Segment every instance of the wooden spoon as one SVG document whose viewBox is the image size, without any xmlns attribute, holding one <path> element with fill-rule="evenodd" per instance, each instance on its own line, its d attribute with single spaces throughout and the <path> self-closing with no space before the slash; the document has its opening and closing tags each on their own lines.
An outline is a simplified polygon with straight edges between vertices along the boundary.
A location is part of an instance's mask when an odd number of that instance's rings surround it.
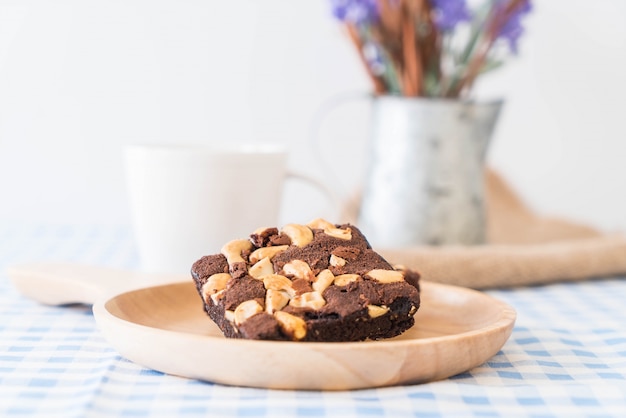
<svg viewBox="0 0 626 418">
<path fill-rule="evenodd" d="M 92 304 L 95 318 L 105 337 L 122 356 L 143 366 L 169 374 L 231 385 L 286 389 L 344 390 L 426 382 L 446 378 L 478 366 L 496 354 L 510 336 L 516 317 L 515 311 L 506 304 L 478 291 L 452 286 L 422 281 L 422 304 L 415 318 L 417 324 L 402 335 L 388 340 L 347 343 L 314 343 L 259 341 L 227 339 L 203 311 L 201 300 L 190 277 L 178 276 L 159 276 L 67 264 L 32 264 L 12 267 L 8 273 L 18 290 L 26 296 L 43 303 L 56 305 L 76 302 Z M 147 287 L 151 283 L 171 283 Z"/>
</svg>

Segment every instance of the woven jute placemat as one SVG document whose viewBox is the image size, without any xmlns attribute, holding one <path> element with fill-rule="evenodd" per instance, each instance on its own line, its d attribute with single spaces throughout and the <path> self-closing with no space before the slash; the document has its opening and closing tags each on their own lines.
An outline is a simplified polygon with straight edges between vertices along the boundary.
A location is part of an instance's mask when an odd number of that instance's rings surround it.
<svg viewBox="0 0 626 418">
<path fill-rule="evenodd" d="M 419 271 L 425 280 L 451 284 L 479 289 L 545 284 L 564 281 L 577 281 L 626 275 L 626 237 L 621 234 L 602 232 L 591 227 L 556 217 L 543 216 L 531 210 L 499 174 L 492 170 L 487 170 L 485 178 L 487 192 L 488 244 L 476 246 L 424 246 L 408 248 L 386 249 L 376 248 L 390 263 L 403 265 Z M 345 205 L 343 216 L 346 221 L 354 222 L 358 208 L 354 203 Z"/>
</svg>

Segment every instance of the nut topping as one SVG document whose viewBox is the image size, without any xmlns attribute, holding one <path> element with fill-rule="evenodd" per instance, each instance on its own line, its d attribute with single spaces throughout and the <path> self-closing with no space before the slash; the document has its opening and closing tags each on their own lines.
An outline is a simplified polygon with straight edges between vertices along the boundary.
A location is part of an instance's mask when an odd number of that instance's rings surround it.
<svg viewBox="0 0 626 418">
<path fill-rule="evenodd" d="M 368 272 L 366 276 L 377 281 L 381 283 L 388 283 L 399 282 L 404 281 L 404 274 L 400 271 L 379 269 L 375 269 Z"/>
<path fill-rule="evenodd" d="M 262 235 L 267 232 L 269 232 L 274 228 L 270 227 L 259 227 L 261 228 L 257 228 L 253 233 L 253 235 Z"/>
<path fill-rule="evenodd" d="M 225 310 L 225 314 L 224 315 L 225 319 L 226 319 L 231 322 L 235 322 L 235 312 L 231 310 Z"/>
<path fill-rule="evenodd" d="M 308 225 L 310 228 L 321 229 L 328 235 L 333 237 L 345 240 L 351 240 L 352 238 L 351 229 L 349 228 L 344 229 L 338 228 L 333 224 L 323 219 L 319 218 L 310 222 Z"/>
<path fill-rule="evenodd" d="M 325 300 L 319 292 L 316 291 L 312 292 L 308 292 L 294 297 L 289 303 L 292 306 L 299 308 L 309 308 L 314 310 L 318 310 L 326 304 Z"/>
<path fill-rule="evenodd" d="M 205 301 L 208 296 L 212 295 L 226 288 L 227 282 L 233 277 L 227 273 L 218 273 L 210 276 L 207 281 L 202 287 L 202 291 Z"/>
<path fill-rule="evenodd" d="M 331 228 L 333 229 L 324 230 L 324 233 L 335 238 L 337 238 L 348 241 L 352 239 L 351 229 L 349 228 L 344 229 L 336 228 Z"/>
<path fill-rule="evenodd" d="M 219 297 L 218 295 L 222 294 L 224 289 L 226 288 L 227 283 L 231 280 L 232 276 L 227 273 L 217 273 L 209 277 L 207 281 L 202 287 L 202 297 L 207 304 L 209 296 L 213 301 L 216 305 Z"/>
<path fill-rule="evenodd" d="M 281 275 L 276 274 L 272 274 L 263 278 L 264 287 L 268 290 L 279 290 L 287 292 L 291 298 L 292 297 L 295 296 L 295 291 L 293 288 L 292 281 L 286 277 Z"/>
<path fill-rule="evenodd" d="M 344 286 L 350 283 L 358 280 L 361 276 L 357 274 L 343 274 L 335 277 L 334 282 L 335 286 Z"/>
<path fill-rule="evenodd" d="M 329 262 L 330 265 L 334 267 L 342 267 L 346 265 L 347 261 L 347 260 L 344 259 L 335 255 L 331 254 Z"/>
<path fill-rule="evenodd" d="M 389 308 L 386 306 L 368 305 L 367 307 L 368 311 L 368 315 L 373 319 L 381 316 L 389 312 Z"/>
<path fill-rule="evenodd" d="M 249 268 L 248 274 L 254 278 L 259 279 L 263 279 L 263 277 L 268 276 L 274 274 L 274 269 L 272 264 L 269 258 L 265 257 Z"/>
<path fill-rule="evenodd" d="M 280 326 L 283 330 L 286 333 L 296 340 L 300 340 L 306 336 L 306 324 L 304 320 L 288 313 L 281 311 L 277 311 L 274 315 Z"/>
<path fill-rule="evenodd" d="M 313 239 L 313 235 L 312 230 L 308 227 L 304 225 L 292 224 L 287 224 L 282 228 L 281 232 L 286 235 L 290 238 L 292 244 L 299 247 L 303 247 L 309 244 Z"/>
<path fill-rule="evenodd" d="M 335 278 L 334 274 L 330 270 L 326 269 L 318 274 L 313 283 L 312 287 L 315 291 L 320 293 L 320 294 L 334 282 Z"/>
<path fill-rule="evenodd" d="M 281 252 L 285 251 L 288 247 L 288 245 L 281 245 L 279 246 L 263 247 L 259 248 L 250 254 L 249 259 L 250 263 L 256 263 L 264 258 L 269 258 L 270 260 L 276 255 Z"/>
<path fill-rule="evenodd" d="M 316 218 L 308 223 L 307 226 L 308 226 L 313 229 L 320 229 L 324 230 L 328 229 L 335 228 L 335 225 L 324 219 L 320 218 Z"/>
<path fill-rule="evenodd" d="M 314 279 L 313 273 L 309 265 L 305 262 L 301 260 L 293 260 L 283 266 L 283 272 L 288 275 L 292 275 L 296 278 L 306 279 L 310 281 Z"/>
<path fill-rule="evenodd" d="M 229 265 L 231 266 L 236 263 L 241 262 L 247 262 L 242 256 L 243 251 L 249 251 L 252 247 L 252 243 L 248 240 L 239 239 L 241 240 L 234 240 L 227 243 L 222 247 L 221 252 L 226 258 Z"/>
<path fill-rule="evenodd" d="M 248 300 L 238 305 L 234 312 L 235 324 L 239 326 L 243 323 L 249 318 L 259 313 L 263 312 L 263 307 L 255 300 Z"/>
<path fill-rule="evenodd" d="M 279 311 L 289 303 L 290 299 L 289 294 L 285 291 L 270 289 L 266 291 L 265 307 L 265 311 L 270 314 L 272 314 L 277 311 Z"/>
<path fill-rule="evenodd" d="M 226 291 L 225 289 L 219 291 L 214 294 L 210 295 L 210 297 L 213 302 L 213 304 L 217 306 L 220 300 L 224 297 Z"/>
</svg>

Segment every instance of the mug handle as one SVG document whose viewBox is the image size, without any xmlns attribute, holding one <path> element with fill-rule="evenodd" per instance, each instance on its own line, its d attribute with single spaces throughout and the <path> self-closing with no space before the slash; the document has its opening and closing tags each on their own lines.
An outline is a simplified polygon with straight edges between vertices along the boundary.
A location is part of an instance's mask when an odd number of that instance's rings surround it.
<svg viewBox="0 0 626 418">
<path fill-rule="evenodd" d="M 289 179 L 299 180 L 309 184 L 323 193 L 327 198 L 331 205 L 334 210 L 333 219 L 338 211 L 340 207 L 340 200 L 334 191 L 329 187 L 321 181 L 307 175 L 290 170 L 287 170 L 286 177 Z"/>
<path fill-rule="evenodd" d="M 321 166 L 323 171 L 336 174 L 333 165 L 329 163 L 322 150 L 320 132 L 321 127 L 326 118 L 334 111 L 338 108 L 346 104 L 364 100 L 370 100 L 375 97 L 374 94 L 361 91 L 348 91 L 332 96 L 322 103 L 313 115 L 309 130 L 309 141 L 316 159 Z M 324 186 L 328 191 L 326 194 L 332 197 L 334 207 L 338 208 L 339 216 L 344 218 L 348 221 L 355 221 L 356 216 L 353 212 L 358 211 L 358 207 L 360 198 L 352 193 L 352 196 L 344 185 L 338 180 L 335 185 L 341 190 L 337 193 Z M 341 176 L 334 176 L 339 179 Z"/>
</svg>

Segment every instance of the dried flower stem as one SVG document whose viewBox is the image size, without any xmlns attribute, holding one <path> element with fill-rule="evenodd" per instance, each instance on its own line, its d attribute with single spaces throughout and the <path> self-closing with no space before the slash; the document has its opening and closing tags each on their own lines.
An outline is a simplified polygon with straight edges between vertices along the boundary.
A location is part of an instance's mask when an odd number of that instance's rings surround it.
<svg viewBox="0 0 626 418">
<path fill-rule="evenodd" d="M 348 33 L 349 37 L 355 46 L 358 52 L 358 54 L 366 71 L 374 86 L 374 90 L 376 95 L 380 95 L 385 93 L 386 89 L 381 79 L 372 72 L 366 59 L 363 52 L 363 45 L 357 29 L 354 25 L 348 24 L 346 26 Z"/>
<path fill-rule="evenodd" d="M 397 0 L 378 0 L 381 26 L 386 35 L 394 39 L 399 39 L 401 36 L 401 30 L 402 16 L 397 5 Z"/>
<path fill-rule="evenodd" d="M 422 92 L 422 87 L 420 82 L 423 78 L 423 65 L 422 58 L 416 45 L 415 25 L 410 14 L 406 14 L 402 24 L 402 30 L 403 67 L 402 71 L 403 89 L 403 96 L 419 96 Z"/>
<path fill-rule="evenodd" d="M 486 63 L 487 57 L 502 28 L 518 8 L 522 7 L 525 0 L 512 0 L 504 9 L 500 10 L 494 9 L 490 14 L 488 21 L 489 26 L 485 36 L 483 44 L 479 46 L 479 51 L 474 55 L 474 59 L 469 62 L 465 75 L 455 87 L 450 92 L 449 96 L 454 97 L 459 96 L 465 89 L 470 89 Z"/>
</svg>

